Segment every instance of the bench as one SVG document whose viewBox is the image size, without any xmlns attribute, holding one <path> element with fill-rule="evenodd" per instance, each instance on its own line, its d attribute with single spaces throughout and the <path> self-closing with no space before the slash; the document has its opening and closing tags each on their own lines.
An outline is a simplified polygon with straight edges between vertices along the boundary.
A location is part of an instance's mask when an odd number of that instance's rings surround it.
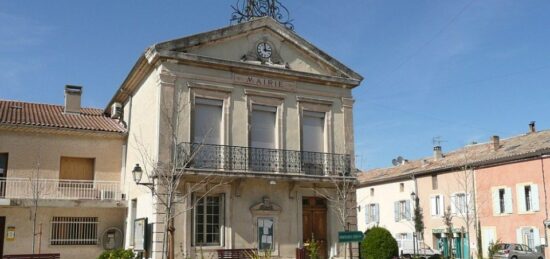
<svg viewBox="0 0 550 259">
<path fill-rule="evenodd" d="M 221 259 L 250 259 L 250 256 L 255 254 L 257 253 L 257 249 L 219 249 L 218 251 L 217 249 L 218 258 Z"/>
<path fill-rule="evenodd" d="M 4 254 L 3 259 L 60 259 L 60 255 L 59 253 L 55 254 L 54 253 L 50 254 L 29 254 L 9 255 L 5 255 Z"/>
</svg>

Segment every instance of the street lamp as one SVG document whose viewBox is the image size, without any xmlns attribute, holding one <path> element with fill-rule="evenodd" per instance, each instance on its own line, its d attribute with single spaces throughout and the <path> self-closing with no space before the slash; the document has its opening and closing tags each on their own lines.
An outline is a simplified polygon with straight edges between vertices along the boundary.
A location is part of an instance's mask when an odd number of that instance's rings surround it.
<svg viewBox="0 0 550 259">
<path fill-rule="evenodd" d="M 136 164 L 133 170 L 132 171 L 133 178 L 135 183 L 138 185 L 142 185 L 146 186 L 150 188 L 154 186 L 154 183 L 142 183 L 141 180 L 143 175 L 143 171 L 139 164 Z"/>
<path fill-rule="evenodd" d="M 139 184 L 141 181 L 142 176 L 143 172 L 143 171 L 139 164 L 136 164 L 133 170 L 132 171 L 133 178 L 136 184 Z"/>
<path fill-rule="evenodd" d="M 414 203 L 416 200 L 416 194 L 413 190 L 413 193 L 412 191 L 410 195 L 411 197 L 411 201 L 412 199 Z"/>
</svg>

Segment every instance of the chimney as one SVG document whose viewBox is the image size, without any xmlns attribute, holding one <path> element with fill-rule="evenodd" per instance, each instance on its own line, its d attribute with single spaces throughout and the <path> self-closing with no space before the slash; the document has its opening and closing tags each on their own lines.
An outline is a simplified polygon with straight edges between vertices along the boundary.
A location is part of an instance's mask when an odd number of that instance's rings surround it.
<svg viewBox="0 0 550 259">
<path fill-rule="evenodd" d="M 496 151 L 500 148 L 500 137 L 496 135 L 495 135 L 491 137 L 491 141 L 493 145 L 493 150 Z"/>
<path fill-rule="evenodd" d="M 434 154 L 434 160 L 436 161 L 443 158 L 442 150 L 441 146 L 436 146 L 433 148 Z"/>
<path fill-rule="evenodd" d="M 67 113 L 80 113 L 81 105 L 81 100 L 82 88 L 81 86 L 67 85 L 65 87 L 65 103 L 64 112 Z"/>
<path fill-rule="evenodd" d="M 529 133 L 536 133 L 535 121 L 531 121 L 529 124 Z"/>
</svg>

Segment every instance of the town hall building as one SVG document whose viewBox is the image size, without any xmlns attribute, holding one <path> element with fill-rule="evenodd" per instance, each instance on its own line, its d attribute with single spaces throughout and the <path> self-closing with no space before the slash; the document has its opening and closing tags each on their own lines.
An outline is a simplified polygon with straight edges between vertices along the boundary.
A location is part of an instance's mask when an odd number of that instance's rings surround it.
<svg viewBox="0 0 550 259">
<path fill-rule="evenodd" d="M 170 251 L 178 258 L 202 256 L 215 258 L 221 250 L 250 249 L 265 250 L 277 258 L 294 258 L 313 240 L 318 243 L 321 258 L 343 257 L 348 251 L 338 241 L 338 231 L 357 229 L 353 184 L 355 180 L 352 89 L 360 85 L 362 77 L 272 18 L 262 17 L 208 32 L 155 44 L 141 55 L 103 110 L 80 108 L 81 87 L 66 87 L 66 105 L 52 109 L 45 105 L 20 102 L 0 105 L 0 220 L 4 231 L 15 231 L 13 241 L 4 233 L 3 254 L 28 254 L 34 230 L 29 230 L 28 211 L 32 206 L 33 192 L 22 195 L 16 192 L 17 186 L 33 189 L 31 174 L 36 167 L 20 158 L 27 155 L 35 139 L 41 139 L 41 150 L 52 150 L 43 159 L 51 162 L 37 178 L 51 189 L 41 199 L 41 252 L 60 253 L 63 259 L 88 250 L 81 258 L 95 258 L 110 245 L 134 250 L 145 258 L 162 258 L 163 251 Z M 56 125 L 45 123 L 52 115 L 40 117 L 27 116 L 11 117 L 15 114 L 33 114 L 46 111 L 59 117 Z M 342 186 L 351 188 L 342 200 Z M 9 179 L 16 176 L 18 185 Z M 72 225 L 81 227 L 68 230 Z"/>
</svg>

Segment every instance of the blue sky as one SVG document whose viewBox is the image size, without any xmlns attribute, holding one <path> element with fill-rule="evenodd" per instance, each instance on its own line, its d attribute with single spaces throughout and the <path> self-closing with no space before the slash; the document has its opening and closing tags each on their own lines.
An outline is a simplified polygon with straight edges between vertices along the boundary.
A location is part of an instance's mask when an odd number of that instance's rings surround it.
<svg viewBox="0 0 550 259">
<path fill-rule="evenodd" d="M 473 141 L 484 142 L 492 135 L 507 137 L 525 133 L 530 120 L 535 120 L 539 129 L 550 129 L 550 1 L 540 0 L 519 1 L 503 0 L 408 1 L 404 0 L 289 1 L 282 1 L 290 9 L 297 33 L 364 76 L 363 85 L 355 90 L 355 127 L 357 166 L 366 169 L 391 166 L 391 159 L 399 155 L 411 160 L 431 155 L 433 137 L 440 136 L 444 152 L 455 149 Z M 103 108 L 145 48 L 154 43 L 197 33 L 228 25 L 234 0 L 168 1 L 0 1 L 0 98 L 59 104 L 63 103 L 63 88 L 65 84 L 84 85 L 83 105 Z"/>
</svg>

